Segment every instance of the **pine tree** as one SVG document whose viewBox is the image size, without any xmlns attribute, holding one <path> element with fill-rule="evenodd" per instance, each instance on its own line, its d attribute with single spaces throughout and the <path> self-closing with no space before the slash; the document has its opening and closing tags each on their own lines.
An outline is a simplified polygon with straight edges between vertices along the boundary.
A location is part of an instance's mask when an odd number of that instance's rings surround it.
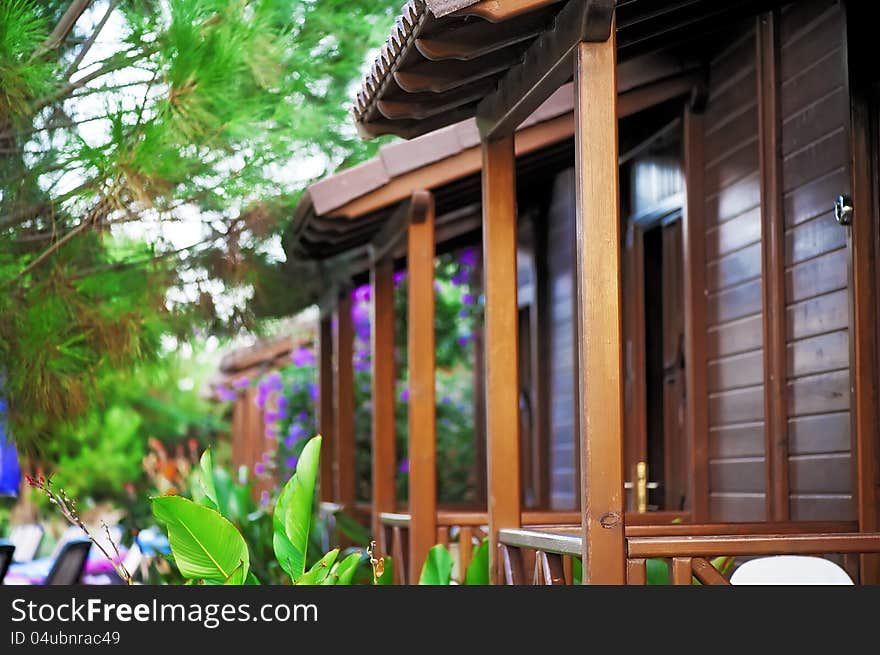
<svg viewBox="0 0 880 655">
<path fill-rule="evenodd" d="M 361 143 L 349 121 L 349 96 L 369 52 L 387 33 L 399 1 L 346 2 L 327 0 L 1 0 L 0 5 L 0 351 L 1 394 L 8 398 L 13 432 L 20 445 L 37 445 L 57 423 L 77 418 L 94 400 L 94 378 L 102 366 L 124 366 L 156 352 L 162 333 L 191 334 L 195 322 L 212 331 L 252 329 L 255 318 L 245 305 L 219 312 L 211 292 L 218 287 L 252 293 L 274 268 L 265 244 L 281 232 L 300 191 L 310 179 L 367 157 L 376 145 Z M 198 242 L 176 251 L 156 226 L 194 216 L 203 219 Z M 305 162 L 323 164 L 310 174 L 299 170 Z"/>
</svg>

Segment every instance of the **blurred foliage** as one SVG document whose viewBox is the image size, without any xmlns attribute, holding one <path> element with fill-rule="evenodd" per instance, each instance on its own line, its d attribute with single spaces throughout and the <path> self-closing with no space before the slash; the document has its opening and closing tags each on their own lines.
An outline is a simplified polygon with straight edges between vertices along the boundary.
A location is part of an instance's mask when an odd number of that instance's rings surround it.
<svg viewBox="0 0 880 655">
<path fill-rule="evenodd" d="M 256 317 L 285 314 L 308 299 L 309 269 L 278 261 L 279 241 L 299 194 L 310 180 L 370 156 L 379 144 L 361 142 L 347 114 L 352 90 L 370 51 L 386 37 L 400 0 L 348 3 L 337 0 L 130 0 L 96 0 L 88 4 L 62 0 L 8 0 L 0 3 L 0 374 L 4 375 L 14 439 L 30 450 L 59 435 L 58 426 L 84 416 L 98 400 L 94 390 L 105 368 L 128 368 L 156 353 L 159 333 L 190 339 L 194 325 L 209 333 L 236 333 L 260 328 Z M 120 236 L 145 242 L 120 247 Z M 181 245 L 179 225 L 185 220 L 186 245 Z M 290 276 L 296 274 L 302 282 L 291 289 Z"/>
</svg>

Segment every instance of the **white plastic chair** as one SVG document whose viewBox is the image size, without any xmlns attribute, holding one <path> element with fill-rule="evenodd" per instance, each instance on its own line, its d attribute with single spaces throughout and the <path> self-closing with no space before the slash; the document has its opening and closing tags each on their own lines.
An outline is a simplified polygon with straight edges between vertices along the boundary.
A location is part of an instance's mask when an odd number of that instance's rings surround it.
<svg viewBox="0 0 880 655">
<path fill-rule="evenodd" d="M 18 562 L 27 562 L 33 560 L 37 553 L 44 534 L 44 529 L 39 524 L 33 523 L 27 524 L 20 524 L 13 527 L 8 540 L 15 546 L 13 561 Z"/>
<path fill-rule="evenodd" d="M 731 585 L 854 585 L 853 581 L 843 569 L 835 563 L 820 557 L 785 555 L 752 559 L 744 563 L 734 571 L 730 578 Z"/>
</svg>

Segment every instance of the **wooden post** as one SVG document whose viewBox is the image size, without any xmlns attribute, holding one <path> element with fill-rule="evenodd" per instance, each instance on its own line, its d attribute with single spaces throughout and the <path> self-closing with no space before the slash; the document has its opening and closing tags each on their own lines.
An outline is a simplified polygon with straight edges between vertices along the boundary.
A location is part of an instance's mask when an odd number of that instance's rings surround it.
<svg viewBox="0 0 880 655">
<path fill-rule="evenodd" d="M 498 140 L 483 143 L 483 232 L 485 311 L 484 330 L 487 449 L 487 481 L 490 552 L 490 579 L 492 584 L 504 584 L 498 537 L 499 529 L 520 527 L 520 513 L 518 375 L 516 221 L 516 191 L 514 137 L 508 136 Z"/>
<path fill-rule="evenodd" d="M 351 295 L 350 290 L 346 289 L 340 293 L 336 309 L 335 360 L 335 418 L 336 440 L 334 447 L 335 500 L 349 509 L 354 504 L 356 495 L 355 478 L 354 391 L 353 348 L 354 333 L 353 328 Z"/>
<path fill-rule="evenodd" d="M 684 136 L 684 164 L 687 189 L 687 197 L 682 222 L 684 281 L 684 295 L 686 414 L 685 418 L 688 449 L 688 495 L 693 522 L 705 522 L 709 520 L 708 441 L 708 391 L 706 349 L 706 276 L 704 205 L 704 162 L 703 145 L 704 123 L 703 116 L 688 108 L 685 112 L 683 124 Z"/>
<path fill-rule="evenodd" d="M 334 417 L 333 335 L 331 314 L 322 312 L 319 324 L 319 401 L 317 410 L 318 428 L 322 438 L 322 448 L 320 468 L 320 500 L 327 502 L 334 500 L 334 490 L 333 469 L 335 441 Z"/>
<path fill-rule="evenodd" d="M 765 361 L 764 374 L 766 479 L 766 518 L 773 521 L 789 520 L 788 429 L 786 391 L 785 266 L 785 236 L 781 147 L 781 115 L 779 87 L 778 38 L 774 12 L 768 12 L 757 17 L 757 56 L 758 66 L 762 239 L 763 340 Z"/>
<path fill-rule="evenodd" d="M 407 235 L 408 297 L 409 429 L 409 505 L 411 517 L 410 538 L 410 563 L 409 582 L 416 584 L 429 550 L 436 542 L 436 432 L 434 298 L 434 199 L 428 192 L 415 192 L 412 199 L 413 212 Z"/>
<path fill-rule="evenodd" d="M 372 318 L 371 323 L 372 355 L 372 404 L 373 408 L 372 423 L 372 537 L 379 543 L 381 532 L 380 513 L 396 511 L 396 473 L 395 386 L 395 358 L 393 260 L 392 256 L 386 255 L 373 264 L 371 271 Z"/>
<path fill-rule="evenodd" d="M 580 450 L 582 478 L 583 582 L 593 584 L 625 584 L 626 556 L 624 538 L 623 415 L 621 307 L 620 234 L 615 30 L 612 23 L 611 36 L 606 42 L 583 42 L 578 45 L 575 70 L 576 212 L 578 314 L 577 318 L 580 364 L 578 371 L 580 402 Z"/>
</svg>

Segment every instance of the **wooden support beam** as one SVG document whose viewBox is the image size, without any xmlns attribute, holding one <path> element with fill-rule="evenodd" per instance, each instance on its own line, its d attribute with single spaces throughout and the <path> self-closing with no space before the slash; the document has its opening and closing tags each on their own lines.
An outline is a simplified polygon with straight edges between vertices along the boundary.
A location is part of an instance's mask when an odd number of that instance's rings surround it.
<svg viewBox="0 0 880 655">
<path fill-rule="evenodd" d="M 476 116 L 481 135 L 484 140 L 489 140 L 510 134 L 556 90 L 570 78 L 575 53 L 581 42 L 605 42 L 612 30 L 615 0 L 584 0 L 568 3 L 557 15 L 554 29 L 546 31 L 533 42 L 526 51 L 520 64 L 512 68 L 501 78 L 496 91 L 486 97 L 477 107 Z"/>
<path fill-rule="evenodd" d="M 612 20 L 610 37 L 602 43 L 582 42 L 577 47 L 575 74 L 575 117 L 577 284 L 578 312 L 580 436 L 583 582 L 595 584 L 624 584 L 626 555 L 624 539 L 623 410 L 623 352 L 621 318 L 621 242 L 620 227 L 615 33 Z"/>
<path fill-rule="evenodd" d="M 429 550 L 435 544 L 437 504 L 436 475 L 436 432 L 434 300 L 435 213 L 433 196 L 427 192 L 413 193 L 413 217 L 408 230 L 407 268 L 408 272 L 409 439 L 409 507 L 412 518 L 410 533 L 409 581 L 417 582 Z"/>
<path fill-rule="evenodd" d="M 880 317 L 880 290 L 878 286 L 878 226 L 880 222 L 880 162 L 877 157 L 880 140 L 880 127 L 877 123 L 877 108 L 871 101 L 872 87 L 876 76 L 874 63 L 861 55 L 875 38 L 870 6 L 849 2 L 845 6 L 849 72 L 848 82 L 850 102 L 850 140 L 852 151 L 852 222 L 849 228 L 849 251 L 851 258 L 850 354 L 852 390 L 852 426 L 855 447 L 859 530 L 863 532 L 874 532 L 880 530 L 880 516 L 878 512 L 878 491 L 880 483 L 880 454 L 878 450 L 878 402 L 880 398 L 878 371 L 880 360 L 877 324 Z M 880 584 L 880 556 L 868 555 L 860 558 L 860 579 L 863 584 Z"/>
<path fill-rule="evenodd" d="M 354 334 L 352 316 L 351 292 L 346 288 L 338 298 L 335 314 L 336 326 L 334 349 L 335 361 L 335 419 L 336 441 L 334 447 L 334 461 L 335 501 L 347 508 L 352 506 L 356 498 L 355 463 L 354 388 L 353 351 Z"/>
<path fill-rule="evenodd" d="M 477 60 L 448 60 L 439 62 L 425 61 L 406 69 L 397 70 L 393 75 L 399 87 L 408 93 L 422 93 L 426 92 L 443 93 L 478 81 L 496 74 L 507 69 L 517 61 L 519 52 L 515 49 L 508 48 L 488 55 Z"/>
<path fill-rule="evenodd" d="M 681 586 L 686 585 L 690 585 L 692 581 L 692 559 L 689 557 L 674 557 L 672 564 L 672 584 Z"/>
<path fill-rule="evenodd" d="M 376 106 L 380 113 L 389 120 L 423 120 L 439 114 L 443 114 L 462 106 L 475 103 L 489 93 L 495 86 L 494 80 L 486 80 L 470 86 L 440 94 L 430 93 L 412 94 L 404 96 L 399 100 L 378 100 Z"/>
<path fill-rule="evenodd" d="M 785 316 L 785 235 L 781 146 L 781 110 L 777 28 L 774 12 L 768 12 L 756 17 L 759 111 L 759 127 L 761 187 L 762 265 L 764 370 L 765 449 L 766 457 L 766 519 L 783 522 L 789 518 L 788 445 L 788 431 L 786 389 L 786 370 L 787 358 Z"/>
<path fill-rule="evenodd" d="M 332 318 L 329 314 L 325 314 L 320 317 L 319 330 L 319 343 L 318 370 L 319 378 L 319 398 L 317 411 L 318 429 L 322 437 L 322 448 L 320 468 L 320 500 L 328 502 L 334 500 L 335 487 L 333 474 L 334 466 L 335 434 L 333 348 L 333 339 Z"/>
<path fill-rule="evenodd" d="M 371 269 L 371 290 L 372 312 L 371 329 L 372 353 L 372 534 L 377 541 L 381 532 L 381 512 L 394 512 L 396 508 L 396 474 L 397 470 L 395 410 L 396 406 L 395 337 L 394 305 L 393 260 L 387 256 L 374 263 Z"/>
<path fill-rule="evenodd" d="M 490 579 L 493 584 L 502 584 L 504 580 L 502 560 L 499 549 L 498 530 L 506 528 L 518 528 L 520 524 L 520 480 L 519 475 L 520 453 L 518 398 L 519 379 L 518 368 L 518 333 L 516 230 L 517 215 L 514 140 L 512 135 L 499 140 L 483 143 L 482 193 L 483 197 L 483 253 L 485 304 L 484 332 L 487 450 L 487 485 L 490 551 Z"/>
<path fill-rule="evenodd" d="M 684 165 L 687 188 L 682 228 L 684 267 L 684 295 L 686 412 L 685 417 L 688 448 L 688 500 L 693 522 L 706 522 L 709 517 L 708 447 L 708 391 L 706 349 L 706 273 L 704 206 L 705 202 L 703 181 L 705 168 L 703 147 L 704 129 L 703 116 L 687 108 L 684 117 Z"/>
</svg>

